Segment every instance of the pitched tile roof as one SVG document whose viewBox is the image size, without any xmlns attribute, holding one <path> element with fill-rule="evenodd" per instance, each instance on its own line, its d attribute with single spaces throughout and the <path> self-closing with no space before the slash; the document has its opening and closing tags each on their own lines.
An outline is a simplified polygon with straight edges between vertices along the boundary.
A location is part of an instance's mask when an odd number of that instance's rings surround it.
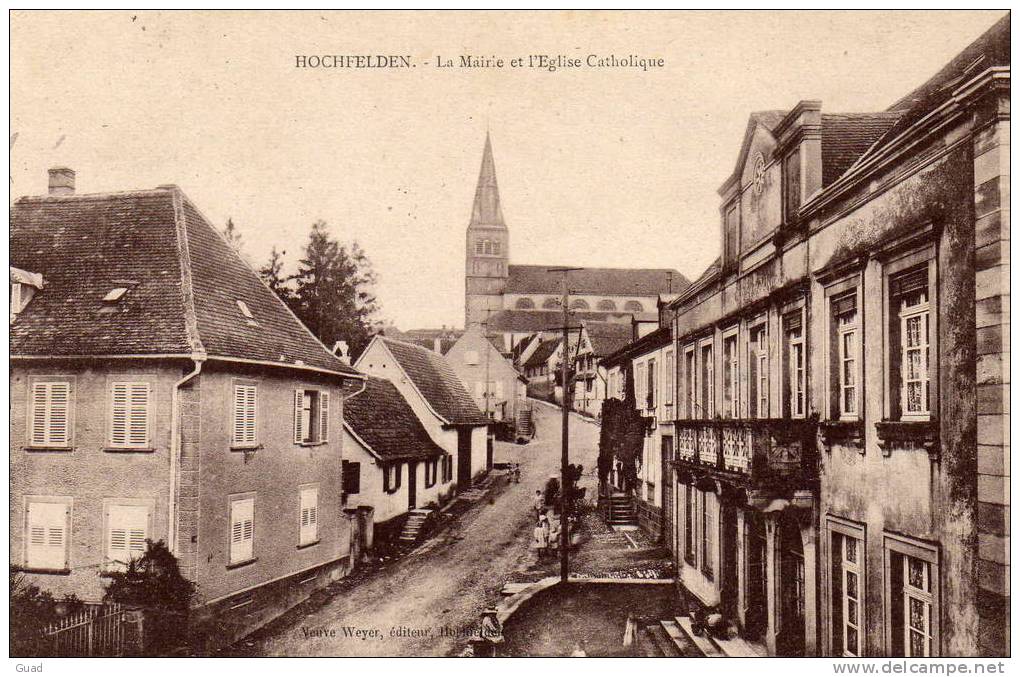
<svg viewBox="0 0 1020 677">
<path fill-rule="evenodd" d="M 210 358 L 250 360 L 354 374 L 354 370 L 332 355 L 267 287 L 178 188 L 168 187 L 145 191 L 86 195 L 21 198 L 11 207 L 11 264 L 42 275 L 46 284 L 11 326 L 11 354 L 33 356 L 190 354 L 203 351 Z M 104 304 L 103 297 L 118 286 L 129 289 L 118 302 Z M 242 301 L 252 314 L 255 324 L 249 323 L 236 302 Z"/>
<path fill-rule="evenodd" d="M 603 360 L 604 363 L 616 363 L 625 361 L 630 358 L 639 356 L 651 350 L 667 346 L 671 343 L 671 327 L 663 326 L 624 346 Z"/>
<path fill-rule="evenodd" d="M 407 402 L 393 384 L 387 380 L 375 377 L 368 377 L 364 391 L 346 400 L 343 414 L 345 424 L 369 447 L 369 451 L 385 461 L 410 459 L 431 458 L 443 455 L 444 451 L 431 438 Z"/>
<path fill-rule="evenodd" d="M 569 273 L 571 293 L 614 296 L 656 296 L 661 293 L 676 292 L 687 286 L 688 280 L 678 271 L 671 269 L 586 268 Z M 532 265 L 509 265 L 505 294 L 546 294 L 559 295 L 562 290 L 562 277 L 560 273 L 549 271 L 550 266 Z"/>
<path fill-rule="evenodd" d="M 528 333 L 558 330 L 562 327 L 562 315 L 560 311 L 544 310 L 504 310 L 491 315 L 487 323 L 488 331 L 501 332 Z M 582 321 L 609 321 L 617 318 L 623 326 L 628 326 L 632 317 L 654 319 L 654 313 L 644 313 L 589 311 L 570 311 L 570 326 L 579 327 Z"/>
<path fill-rule="evenodd" d="M 892 127 L 901 116 L 900 112 L 823 114 L 821 130 L 822 140 L 822 162 L 823 186 L 827 186 L 848 170 L 868 149 Z"/>
<path fill-rule="evenodd" d="M 535 350 L 525 363 L 525 368 L 537 368 L 543 366 L 555 352 L 558 347 L 562 343 L 562 339 L 543 341 Z"/>
<path fill-rule="evenodd" d="M 384 337 L 378 337 L 384 344 L 421 394 L 438 414 L 449 423 L 459 425 L 486 425 L 488 420 L 479 409 L 448 362 L 443 356 L 423 347 Z"/>
<path fill-rule="evenodd" d="M 970 79 L 990 68 L 998 66 L 1010 66 L 1011 57 L 1010 28 L 1010 16 L 1008 12 L 988 30 L 953 58 L 931 78 L 889 107 L 889 111 L 903 113 L 897 121 L 872 148 L 868 155 L 875 153 L 894 139 L 916 122 L 951 98 L 955 89 Z"/>
<path fill-rule="evenodd" d="M 585 322 L 585 331 L 592 346 L 594 355 L 601 357 L 608 356 L 630 343 L 633 337 L 633 331 L 631 326 L 626 324 L 599 322 Z"/>
</svg>

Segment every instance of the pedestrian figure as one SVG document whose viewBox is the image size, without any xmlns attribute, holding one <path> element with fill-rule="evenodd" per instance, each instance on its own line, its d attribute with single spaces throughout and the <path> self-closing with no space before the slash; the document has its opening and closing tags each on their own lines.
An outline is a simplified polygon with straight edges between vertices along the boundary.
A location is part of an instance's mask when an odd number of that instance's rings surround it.
<svg viewBox="0 0 1020 677">
<path fill-rule="evenodd" d="M 533 530 L 533 540 L 532 547 L 536 549 L 539 561 L 542 561 L 545 557 L 548 544 L 548 534 L 542 522 L 540 520 Z"/>
<path fill-rule="evenodd" d="M 545 503 L 543 495 L 541 490 L 536 490 L 535 495 L 533 506 L 536 515 L 535 519 L 538 520 L 544 509 Z"/>
<path fill-rule="evenodd" d="M 581 640 L 574 643 L 574 648 L 570 655 L 572 657 L 587 657 L 586 651 L 584 647 L 584 642 L 585 641 Z"/>
<path fill-rule="evenodd" d="M 520 464 L 518 463 L 514 463 L 513 472 L 513 477 L 514 483 L 520 483 L 520 475 L 521 477 Z"/>
<path fill-rule="evenodd" d="M 557 520 L 553 520 L 549 525 L 549 549 L 551 553 L 555 553 L 558 549 L 560 536 L 560 522 Z"/>
</svg>

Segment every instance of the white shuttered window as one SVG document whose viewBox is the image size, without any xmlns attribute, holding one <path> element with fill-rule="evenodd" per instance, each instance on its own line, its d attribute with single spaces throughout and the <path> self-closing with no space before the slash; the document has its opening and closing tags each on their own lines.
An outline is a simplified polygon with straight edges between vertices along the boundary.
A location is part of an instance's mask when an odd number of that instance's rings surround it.
<svg viewBox="0 0 1020 677">
<path fill-rule="evenodd" d="M 239 446 L 253 446 L 257 444 L 257 387 L 253 384 L 239 384 L 234 385 L 233 411 L 232 422 L 232 445 Z"/>
<path fill-rule="evenodd" d="M 254 513 L 254 498 L 231 500 L 230 509 L 231 530 L 230 535 L 230 563 L 233 564 L 247 561 L 253 559 Z"/>
<path fill-rule="evenodd" d="M 300 495 L 300 513 L 299 544 L 302 545 L 313 543 L 318 540 L 317 530 L 318 504 L 318 487 L 301 488 Z"/>
<path fill-rule="evenodd" d="M 106 557 L 109 561 L 119 564 L 127 564 L 130 560 L 140 558 L 145 552 L 145 541 L 148 536 L 149 510 L 147 506 L 131 505 L 109 505 L 107 519 L 108 528 Z"/>
<path fill-rule="evenodd" d="M 327 442 L 329 430 L 329 393 L 324 391 L 299 389 L 294 391 L 294 444 L 315 444 Z"/>
<path fill-rule="evenodd" d="M 112 447 L 143 448 L 150 446 L 149 433 L 150 388 L 148 383 L 140 382 L 114 382 L 111 387 L 110 424 L 110 436 L 109 443 Z"/>
<path fill-rule="evenodd" d="M 71 390 L 70 383 L 65 381 L 50 381 L 46 382 L 36 382 L 32 384 L 29 418 L 29 434 L 31 446 L 65 447 L 70 445 L 70 424 Z"/>
<path fill-rule="evenodd" d="M 63 570 L 68 568 L 68 537 L 70 510 L 70 505 L 62 502 L 30 502 L 27 507 L 26 566 L 33 569 Z"/>
</svg>

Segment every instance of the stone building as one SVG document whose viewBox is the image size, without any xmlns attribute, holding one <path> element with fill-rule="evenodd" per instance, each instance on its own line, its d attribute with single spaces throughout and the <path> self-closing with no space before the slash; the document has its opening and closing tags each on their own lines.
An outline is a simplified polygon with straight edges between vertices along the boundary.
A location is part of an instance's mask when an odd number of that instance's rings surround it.
<svg viewBox="0 0 1020 677">
<path fill-rule="evenodd" d="M 470 488 L 474 481 L 486 475 L 492 466 L 491 447 L 488 442 L 488 418 L 483 415 L 446 358 L 433 350 L 417 345 L 378 335 L 373 339 L 354 365 L 361 372 L 390 381 L 405 399 L 434 442 L 452 458 L 450 469 L 459 491 Z"/>
<path fill-rule="evenodd" d="M 499 337 L 484 336 L 481 325 L 472 325 L 449 349 L 445 357 L 483 414 L 495 421 L 515 421 L 526 402 L 526 380 L 510 360 L 499 351 L 492 342 Z"/>
<path fill-rule="evenodd" d="M 633 488 L 630 498 L 639 525 L 655 540 L 662 539 L 672 552 L 673 529 L 669 521 L 673 515 L 673 496 L 674 488 L 672 462 L 674 454 L 675 386 L 675 354 L 670 325 L 666 325 L 628 344 L 604 359 L 602 363 L 607 372 L 607 399 L 624 400 L 627 374 L 634 379 L 635 407 L 646 422 L 646 432 L 637 469 L 637 486 Z M 618 490 L 623 490 L 618 478 L 614 477 Z"/>
<path fill-rule="evenodd" d="M 515 343 L 533 333 L 558 327 L 561 323 L 558 314 L 562 289 L 561 274 L 548 271 L 551 266 L 510 264 L 510 234 L 503 215 L 490 139 L 487 134 L 469 225 L 466 232 L 466 269 L 465 327 L 485 323 L 490 331 L 505 335 L 504 351 L 511 352 Z M 588 268 L 570 273 L 571 305 L 575 318 L 603 321 L 613 318 L 628 322 L 631 316 L 654 315 L 660 295 L 680 291 L 688 282 L 677 270 Z"/>
<path fill-rule="evenodd" d="M 676 555 L 683 586 L 697 603 L 718 608 L 770 654 L 858 656 L 963 656 L 1008 654 L 1009 601 L 1008 384 L 1008 286 L 1009 21 L 1007 16 L 931 78 L 888 109 L 877 113 L 831 114 L 818 101 L 802 101 L 790 110 L 751 114 L 734 173 L 721 188 L 722 257 L 672 303 L 678 371 L 676 438 Z"/>
<path fill-rule="evenodd" d="M 206 640 L 226 644 L 272 619 L 352 568 L 358 533 L 341 500 L 342 415 L 344 399 L 364 378 L 331 354 L 260 280 L 176 186 L 117 193 L 75 194 L 72 170 L 51 169 L 49 196 L 19 198 L 11 208 L 11 265 L 35 275 L 12 275 L 12 297 L 18 300 L 10 329 L 11 469 L 10 552 L 12 564 L 42 589 L 59 596 L 70 593 L 92 603 L 103 599 L 106 574 L 144 553 L 146 539 L 165 542 L 178 559 L 183 575 L 196 584 L 193 619 L 199 622 L 215 614 L 220 630 Z M 26 282 L 35 292 L 26 299 Z"/>
<path fill-rule="evenodd" d="M 432 439 L 410 406 L 392 382 L 376 377 L 369 377 L 364 391 L 353 396 L 347 401 L 344 414 L 344 495 L 349 506 L 364 506 L 372 511 L 375 543 L 386 542 L 398 537 L 407 524 L 409 511 L 429 507 L 440 508 L 453 498 L 455 471 L 453 457 Z"/>
</svg>

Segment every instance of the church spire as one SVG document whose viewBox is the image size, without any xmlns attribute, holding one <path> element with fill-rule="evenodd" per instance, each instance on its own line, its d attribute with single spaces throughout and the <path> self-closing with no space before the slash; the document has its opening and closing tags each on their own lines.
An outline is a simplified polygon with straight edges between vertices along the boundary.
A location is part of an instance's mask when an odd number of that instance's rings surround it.
<svg viewBox="0 0 1020 677">
<path fill-rule="evenodd" d="M 482 226 L 506 227 L 503 218 L 489 133 L 487 132 L 479 177 L 469 227 Z"/>
</svg>

